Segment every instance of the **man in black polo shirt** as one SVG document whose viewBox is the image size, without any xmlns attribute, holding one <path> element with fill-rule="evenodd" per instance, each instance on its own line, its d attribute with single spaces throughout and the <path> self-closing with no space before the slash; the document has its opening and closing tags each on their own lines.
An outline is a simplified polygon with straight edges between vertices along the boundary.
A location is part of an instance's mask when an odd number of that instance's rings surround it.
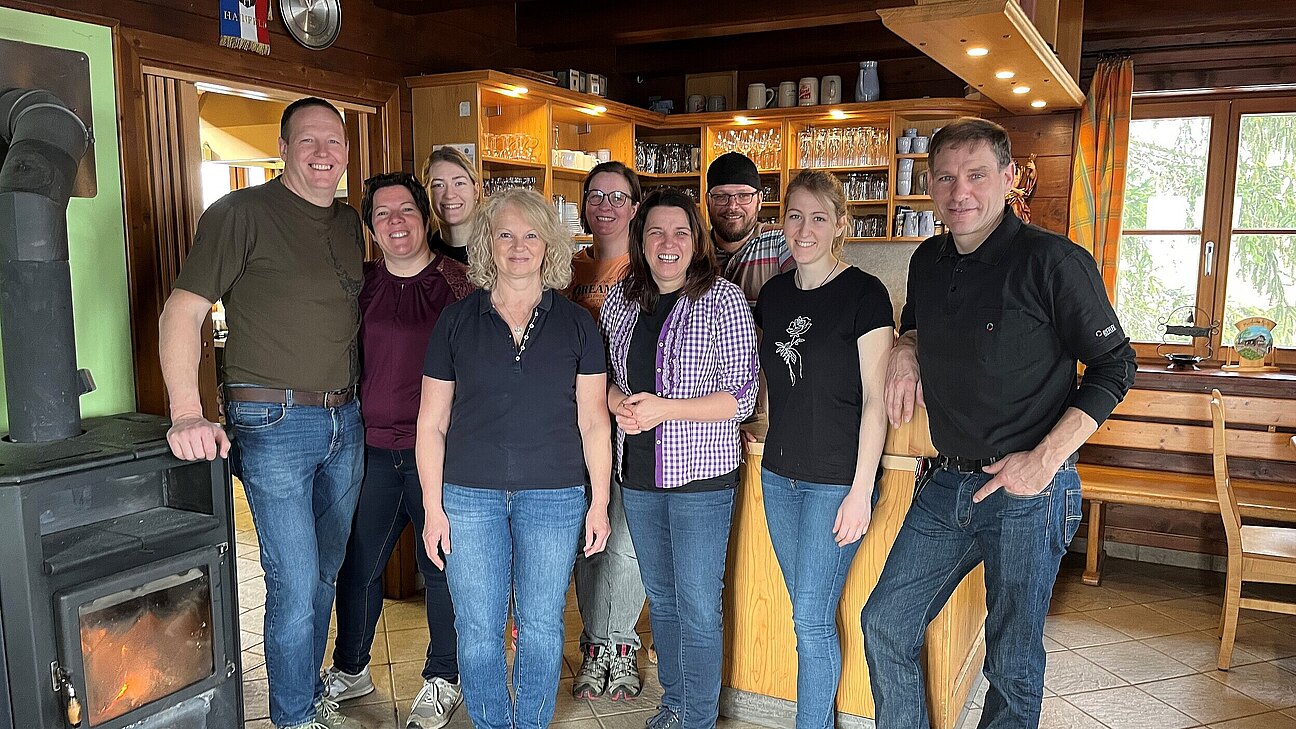
<svg viewBox="0 0 1296 729">
<path fill-rule="evenodd" d="M 1118 404 L 1134 380 L 1134 354 L 1109 302 L 1092 256 L 1064 237 L 1021 222 L 1003 202 L 1015 178 L 1008 137 L 1002 126 L 966 117 L 944 127 L 933 137 L 929 156 L 932 198 L 948 233 L 925 240 L 912 256 L 900 338 L 888 362 L 887 409 L 893 425 L 909 421 L 915 404 L 928 407 L 933 441 L 941 456 L 922 461 L 913 504 L 862 616 L 878 729 L 930 727 L 919 655 L 926 628 L 968 572 L 984 561 L 987 598 L 985 674 L 989 682 L 980 728 L 1038 727 L 1045 665 L 1043 626 L 1060 560 L 1081 519 L 1081 495 L 1075 453 Z M 1077 387 L 1077 360 L 1086 363 L 1084 379 Z"/>
</svg>

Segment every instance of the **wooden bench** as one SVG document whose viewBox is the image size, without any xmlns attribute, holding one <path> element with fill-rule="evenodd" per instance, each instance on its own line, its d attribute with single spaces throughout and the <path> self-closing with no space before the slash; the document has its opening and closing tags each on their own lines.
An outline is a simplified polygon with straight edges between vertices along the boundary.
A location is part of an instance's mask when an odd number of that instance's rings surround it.
<svg viewBox="0 0 1296 729">
<path fill-rule="evenodd" d="M 1093 586 L 1100 583 L 1106 528 L 1104 517 L 1106 504 L 1134 505 L 1215 514 L 1220 512 L 1210 463 L 1212 444 L 1209 385 L 1213 384 L 1225 391 L 1243 378 L 1216 377 L 1201 385 L 1206 391 L 1162 391 L 1137 387 L 1091 438 L 1083 450 L 1079 469 L 1084 497 L 1089 501 L 1086 565 L 1082 581 Z M 1296 450 L 1291 433 L 1296 430 L 1296 388 L 1284 388 L 1288 397 L 1261 397 L 1248 394 L 1224 395 L 1229 415 L 1227 439 L 1233 485 L 1243 518 L 1296 523 Z"/>
</svg>

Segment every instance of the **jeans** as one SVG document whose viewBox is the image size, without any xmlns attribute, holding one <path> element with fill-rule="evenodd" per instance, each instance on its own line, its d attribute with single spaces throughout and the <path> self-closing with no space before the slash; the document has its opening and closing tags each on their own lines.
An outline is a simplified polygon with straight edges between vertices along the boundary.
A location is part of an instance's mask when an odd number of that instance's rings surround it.
<svg viewBox="0 0 1296 729">
<path fill-rule="evenodd" d="M 836 621 L 837 608 L 847 575 L 860 542 L 838 547 L 832 530 L 838 510 L 850 489 L 849 485 L 821 484 L 786 478 L 762 468 L 763 500 L 771 541 L 791 599 L 798 658 L 796 729 L 830 729 L 836 725 L 834 704 L 841 673 L 841 651 Z M 872 498 L 875 505 L 879 491 L 875 487 Z"/>
<path fill-rule="evenodd" d="M 575 568 L 575 589 L 583 626 L 581 643 L 611 647 L 623 645 L 638 649 L 641 644 L 636 628 L 646 597 L 634 546 L 627 527 L 621 487 L 614 475 L 610 490 L 608 513 L 612 531 L 605 550 L 588 558 L 578 553 Z"/>
<path fill-rule="evenodd" d="M 415 540 L 417 565 L 425 583 L 425 601 L 430 639 L 422 675 L 424 681 L 439 677 L 454 683 L 458 680 L 454 610 L 445 573 L 434 565 L 428 557 L 421 536 L 424 520 L 422 493 L 412 449 L 396 450 L 367 446 L 365 474 L 345 559 L 337 579 L 337 631 L 333 660 L 334 666 L 350 674 L 357 674 L 368 665 L 377 622 L 383 606 L 382 576 L 389 558 L 406 525 L 412 522 L 418 536 Z"/>
<path fill-rule="evenodd" d="M 475 729 L 546 729 L 553 717 L 563 658 L 565 600 L 588 503 L 584 487 L 508 491 L 444 484 L 442 501 L 450 526 L 451 552 L 446 556 L 447 575 L 456 610 L 459 667 L 465 705 Z M 514 596 L 514 616 L 518 634 L 513 674 L 515 699 L 509 699 L 504 641 L 510 594 Z"/>
<path fill-rule="evenodd" d="M 697 493 L 677 493 L 624 489 L 623 496 L 627 520 L 639 560 L 639 565 L 649 601 L 653 637 L 658 656 L 658 676 L 664 693 L 663 704 L 681 718 L 683 729 L 712 729 L 717 722 L 723 646 L 722 599 L 727 549 L 735 495 L 733 488 Z"/>
<path fill-rule="evenodd" d="M 979 729 L 1034 729 L 1039 724 L 1046 657 L 1043 642 L 1044 622 L 1060 561 L 1081 520 L 1080 480 L 1073 465 L 1061 468 L 1043 491 L 1033 497 L 1018 497 L 1000 489 L 976 505 L 971 496 L 993 477 L 987 473 L 963 474 L 938 468 L 919 488 L 876 586 L 863 610 L 862 624 L 879 729 L 928 728 L 929 720 L 919 655 L 927 625 L 937 615 L 964 576 L 984 560 L 987 599 L 985 676 L 990 684 Z"/>
<path fill-rule="evenodd" d="M 266 589 L 264 634 L 271 720 L 278 726 L 292 726 L 314 720 L 314 704 L 324 691 L 319 675 L 327 641 L 337 575 L 342 562 L 355 511 L 363 470 L 363 433 L 358 402 L 334 408 L 226 401 L 227 420 L 233 427 L 232 469 L 243 483 L 258 535 Z"/>
</svg>

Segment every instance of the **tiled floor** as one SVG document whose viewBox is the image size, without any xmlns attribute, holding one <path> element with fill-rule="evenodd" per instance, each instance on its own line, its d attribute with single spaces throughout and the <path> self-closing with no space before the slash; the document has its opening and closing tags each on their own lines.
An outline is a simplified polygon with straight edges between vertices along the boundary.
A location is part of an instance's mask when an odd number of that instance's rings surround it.
<svg viewBox="0 0 1296 729">
<path fill-rule="evenodd" d="M 1226 729 L 1296 729 L 1296 617 L 1243 610 L 1231 672 L 1215 671 L 1222 578 L 1221 574 L 1109 559 L 1101 588 L 1082 585 L 1079 566 L 1063 566 L 1044 633 L 1048 658 L 1042 729 L 1185 729 L 1193 726 Z M 420 671 L 427 636 L 422 598 L 387 602 L 378 626 L 371 667 L 378 690 L 343 707 L 344 712 L 363 721 L 369 729 L 401 729 L 408 704 L 421 686 Z M 273 729 L 268 719 L 267 686 L 261 635 L 265 595 L 255 533 L 242 491 L 236 488 L 236 519 L 247 729 Z M 643 696 L 634 702 L 580 701 L 570 698 L 569 688 L 579 661 L 579 624 L 573 599 L 569 599 L 564 671 L 554 721 L 566 729 L 640 729 L 656 707 L 660 692 L 653 667 L 640 655 L 646 684 Z M 961 729 L 973 729 L 979 721 L 986 683 L 972 700 Z M 462 709 L 449 726 L 453 729 L 468 729 L 471 725 Z M 752 725 L 722 718 L 721 729 L 753 729 Z M 640 629 L 647 636 L 646 619 Z"/>
</svg>

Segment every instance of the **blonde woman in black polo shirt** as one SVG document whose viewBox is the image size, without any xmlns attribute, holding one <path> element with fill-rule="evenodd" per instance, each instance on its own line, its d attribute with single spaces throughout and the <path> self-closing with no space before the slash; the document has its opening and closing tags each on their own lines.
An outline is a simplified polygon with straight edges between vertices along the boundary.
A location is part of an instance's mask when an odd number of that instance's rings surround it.
<svg viewBox="0 0 1296 729">
<path fill-rule="evenodd" d="M 763 286 L 755 310 L 756 323 L 764 330 L 759 354 L 769 393 L 769 429 L 764 448 L 762 476 L 763 499 L 771 541 L 791 598 L 798 656 L 796 729 L 830 729 L 835 726 L 834 702 L 841 671 L 841 653 L 836 624 L 837 605 L 850 567 L 878 497 L 875 486 L 886 430 L 886 417 L 883 399 L 886 361 L 894 339 L 892 306 L 885 286 L 875 277 L 840 260 L 849 218 L 846 197 L 839 178 L 823 171 L 804 170 L 790 182 L 784 196 L 784 231 L 797 269 L 774 277 Z"/>
<path fill-rule="evenodd" d="M 442 552 L 456 613 L 460 677 L 466 708 L 476 729 L 543 729 L 552 720 L 562 660 L 564 634 L 563 609 L 576 551 L 583 537 L 587 556 L 603 550 L 610 532 L 607 512 L 611 456 L 604 345 L 590 312 L 557 293 L 570 282 L 573 246 L 550 204 L 537 192 L 511 190 L 492 196 L 481 209 L 469 247 L 469 277 L 480 289 L 443 310 L 427 350 L 417 431 L 416 453 L 426 515 L 423 537 L 428 554 L 439 564 Z M 515 700 L 509 696 L 503 640 L 511 594 L 518 634 L 514 676 Z"/>
</svg>

